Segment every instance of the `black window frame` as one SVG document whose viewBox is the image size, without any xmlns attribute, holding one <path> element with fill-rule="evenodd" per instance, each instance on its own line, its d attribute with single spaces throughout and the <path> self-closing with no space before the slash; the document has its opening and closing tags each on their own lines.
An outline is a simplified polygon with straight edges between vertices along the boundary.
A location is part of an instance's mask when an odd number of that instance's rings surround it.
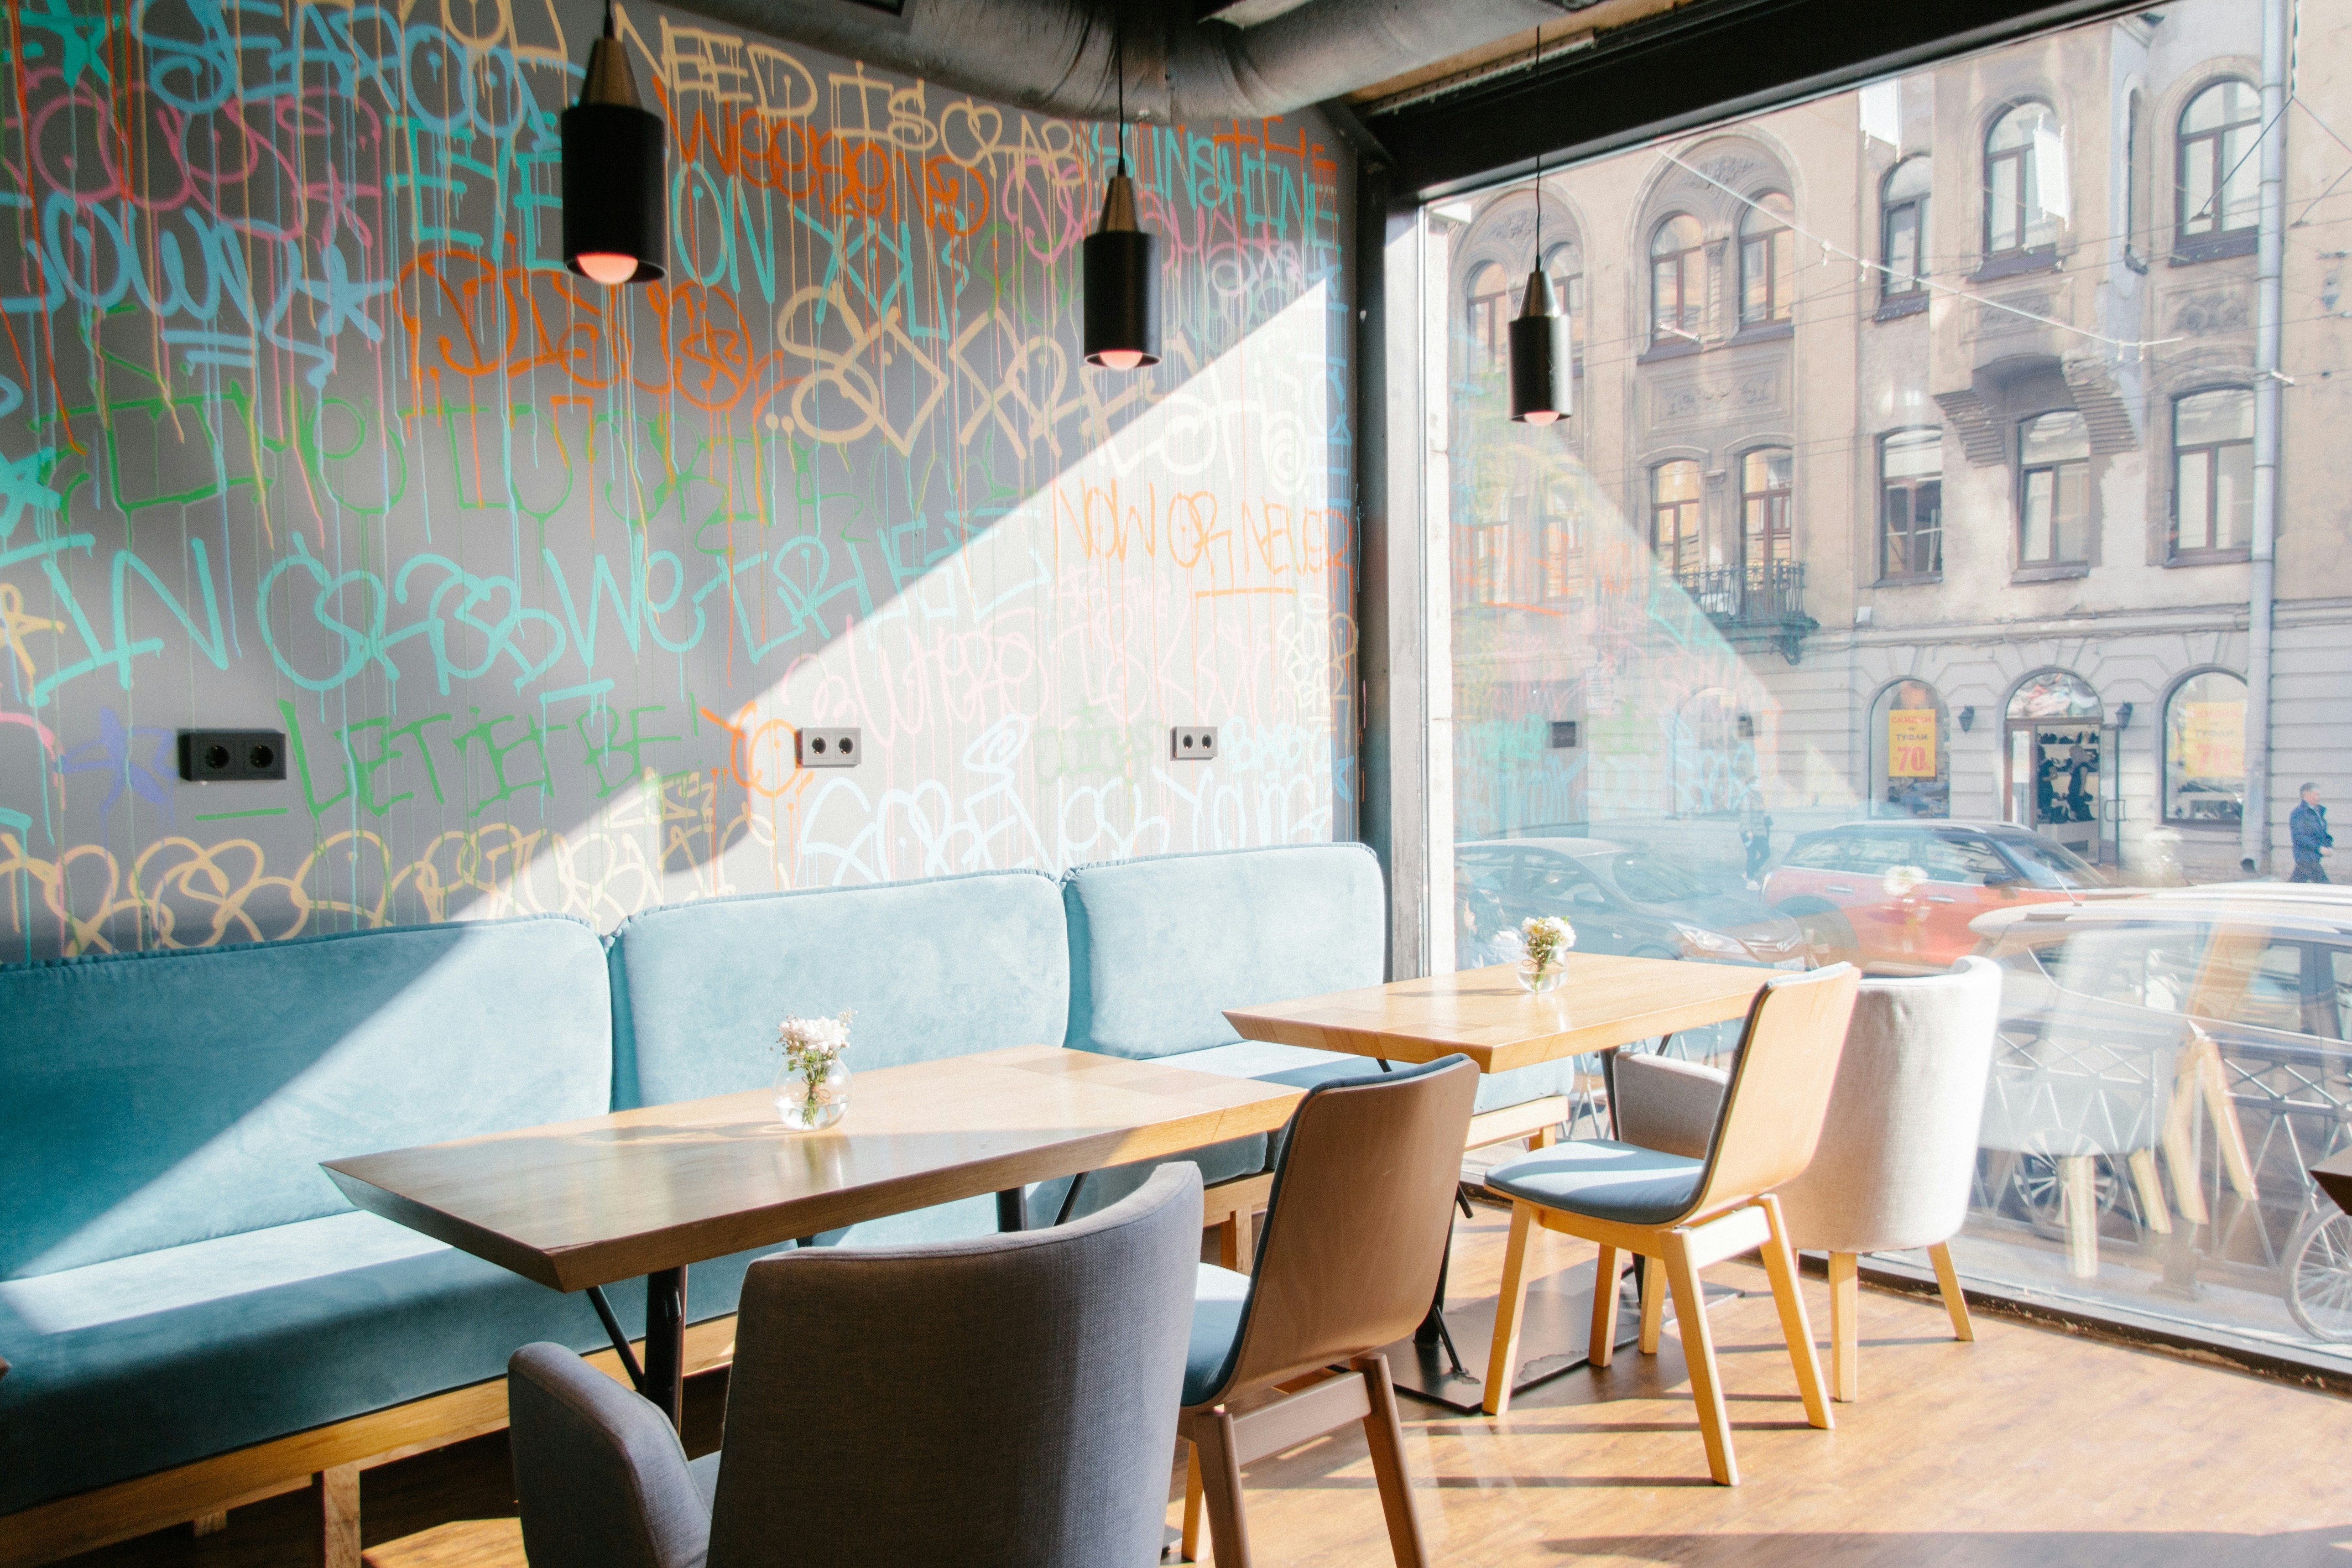
<svg viewBox="0 0 2352 1568">
<path fill-rule="evenodd" d="M 2168 435 L 2171 453 L 2170 498 L 2168 525 L 2168 561 L 2190 563 L 2243 561 L 2250 555 L 2251 539 L 2229 545 L 2183 546 L 2180 541 L 2182 458 L 2185 454 L 2202 453 L 2208 456 L 2205 479 L 2208 527 L 2219 521 L 2216 492 L 2221 451 L 2240 446 L 2247 449 L 2250 500 L 2252 436 L 2223 442 L 2206 442 L 2185 447 L 2179 442 L 2180 405 L 2195 397 L 2228 391 L 2246 396 L 2251 413 L 2254 389 L 2240 384 L 2225 383 L 2191 388 L 2175 395 L 2170 401 L 2170 428 Z"/>
<path fill-rule="evenodd" d="M 2040 98 L 2023 98 L 2009 101 L 1988 121 L 1979 145 L 1982 207 L 1981 252 L 1985 272 L 1997 273 L 2011 268 L 2033 265 L 2055 258 L 2055 237 L 2038 244 L 2032 237 L 2032 209 L 2028 199 L 2029 191 L 2039 192 L 2042 183 L 2034 162 L 2034 144 L 2030 135 L 2023 145 L 1995 152 L 1991 142 L 2002 125 L 2012 116 L 2028 108 L 2038 108 L 2063 131 L 2054 105 Z M 2017 167 L 2013 193 L 2014 246 L 1995 247 L 1995 164 L 2013 161 Z"/>
<path fill-rule="evenodd" d="M 1896 163 L 1880 184 L 1880 298 L 1883 305 L 1924 301 L 1927 292 L 1928 232 L 1931 190 L 1890 200 L 1889 193 L 1898 177 L 1916 165 L 1927 165 L 1932 174 L 1932 154 L 1914 154 Z M 1899 284 L 1895 258 L 1895 239 L 1900 226 L 1906 226 L 1912 237 L 1913 269 L 1906 281 Z"/>
<path fill-rule="evenodd" d="M 1653 226 L 1648 248 L 1649 345 L 1653 349 L 1696 346 L 1705 325 L 1705 237 L 1703 226 L 1691 214 L 1677 212 L 1667 215 Z M 1690 321 L 1690 329 L 1663 327 L 1660 308 L 1660 267 L 1670 260 L 1675 266 L 1676 321 Z M 1659 239 L 1677 222 L 1687 222 L 1698 232 L 1692 243 L 1662 256 L 1658 250 Z"/>
<path fill-rule="evenodd" d="M 1793 533 L 1793 448 L 1774 442 L 1746 448 L 1738 454 L 1741 566 L 1749 573 L 1769 565 L 1794 563 L 1795 558 Z M 1763 510 L 1766 527 L 1762 531 L 1767 542 L 1777 538 L 1785 547 L 1777 554 L 1769 550 L 1759 560 L 1750 546 L 1758 532 L 1753 525 L 1759 504 Z M 1769 456 L 1781 454 L 1789 462 L 1789 483 L 1776 488 L 1769 484 Z M 1766 459 L 1767 484 L 1760 489 L 1749 489 L 1749 464 L 1756 459 Z"/>
<path fill-rule="evenodd" d="M 1772 187 L 1757 194 L 1743 209 L 1737 232 L 1738 324 L 1743 332 L 1792 324 L 1795 265 L 1793 198 L 1786 192 Z M 1760 257 L 1765 303 L 1760 314 L 1750 313 L 1751 248 Z M 1785 219 L 1762 205 L 1774 196 L 1790 205 L 1790 214 Z"/>
<path fill-rule="evenodd" d="M 1943 565 L 1942 487 L 1944 480 L 1940 448 L 1943 434 L 1941 426 L 1914 426 L 1884 432 L 1877 441 L 1877 459 L 1880 582 L 1927 582 L 1940 580 Z M 1907 437 L 1931 434 L 1937 450 L 1937 476 L 1930 481 L 1911 474 L 1891 479 L 1887 472 L 1887 451 Z M 1901 573 L 1892 569 L 1893 533 L 1889 509 L 1890 489 L 1900 483 L 1906 499 L 1906 562 L 1913 564 Z M 1917 496 L 1930 483 L 1935 488 L 1935 519 L 1932 530 L 1921 530 L 1918 524 Z M 1916 565 L 1918 538 L 1923 532 L 1931 534 L 1931 563 L 1923 568 Z"/>
<path fill-rule="evenodd" d="M 2186 100 L 2175 123 L 2174 193 L 2175 196 L 2174 252 L 2179 259 L 2202 259 L 2217 254 L 2242 254 L 2251 249 L 2258 235 L 2259 199 L 2248 223 L 2233 228 L 2223 226 L 2229 207 L 2222 199 L 2226 179 L 2235 165 L 2251 162 L 2254 147 L 2251 142 L 2235 161 L 2227 158 L 2230 133 L 2250 128 L 2258 141 L 2262 126 L 2259 89 L 2241 76 L 2224 75 L 2207 82 Z M 2249 117 L 2203 131 L 2190 132 L 2184 129 L 2189 114 L 2204 99 L 2233 85 L 2254 94 L 2254 107 Z M 2191 233 L 2188 183 L 2191 158 L 2210 147 L 2212 179 L 2211 225 L 2203 232 Z"/>
<path fill-rule="evenodd" d="M 2087 420 L 2084 432 L 2084 457 L 2028 464 L 2024 454 L 2028 429 L 2042 419 L 2067 414 L 2082 418 L 2079 409 L 2045 409 L 2020 419 L 2017 429 L 2019 458 L 2016 500 L 2018 565 L 2024 570 L 2085 568 L 2090 563 L 2095 512 L 2090 480 Z M 2051 531 L 2053 552 L 2046 558 L 2035 558 L 2026 554 L 2026 534 L 2032 476 L 2044 472 L 2051 474 L 2053 513 Z M 2068 469 L 2079 468 L 2083 506 L 2081 520 L 2081 554 L 2060 554 L 2056 547 L 2063 537 L 2054 510 Z"/>
<path fill-rule="evenodd" d="M 1670 458 L 1650 465 L 1650 508 L 1649 545 L 1654 558 L 1677 579 L 1704 569 L 1704 475 L 1698 460 L 1685 458 Z M 1686 465 L 1696 481 L 1690 498 L 1667 500 L 1662 498 L 1663 480 L 1667 469 Z M 1659 519 L 1671 508 L 1677 521 L 1674 555 L 1670 557 L 1663 552 Z M 1686 550 L 1693 557 L 1686 566 L 1682 558 Z M 1690 526 L 1685 530 L 1680 525 L 1686 515 Z"/>
</svg>

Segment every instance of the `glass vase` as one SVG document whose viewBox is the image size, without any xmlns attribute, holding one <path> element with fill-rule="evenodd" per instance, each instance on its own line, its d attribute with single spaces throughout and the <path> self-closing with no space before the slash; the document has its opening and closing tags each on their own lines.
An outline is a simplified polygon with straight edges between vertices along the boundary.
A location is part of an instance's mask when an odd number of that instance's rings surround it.
<svg viewBox="0 0 2352 1568">
<path fill-rule="evenodd" d="M 1566 965 L 1564 960 L 1555 958 L 1550 963 L 1539 966 L 1531 960 L 1522 959 L 1514 968 L 1515 975 L 1522 988 L 1532 994 L 1542 994 L 1556 989 L 1566 978 Z"/>
<path fill-rule="evenodd" d="M 815 1131 L 840 1122 L 847 1109 L 852 1069 L 836 1056 L 817 1071 L 803 1074 L 788 1064 L 781 1068 L 775 1084 L 775 1103 L 782 1126 L 791 1131 Z"/>
</svg>

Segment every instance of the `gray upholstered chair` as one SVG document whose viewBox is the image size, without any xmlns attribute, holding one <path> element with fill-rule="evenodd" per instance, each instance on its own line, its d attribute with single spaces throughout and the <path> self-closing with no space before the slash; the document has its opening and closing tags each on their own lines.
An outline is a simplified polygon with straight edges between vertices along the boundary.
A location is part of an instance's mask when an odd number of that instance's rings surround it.
<svg viewBox="0 0 2352 1568">
<path fill-rule="evenodd" d="M 1989 960 L 1970 957 L 1945 975 L 1863 981 L 1859 991 L 1818 1148 L 1811 1164 L 1778 1194 L 1793 1246 L 1827 1254 L 1831 1293 L 1832 1386 L 1834 1399 L 1851 1402 L 1858 1390 L 1858 1257 L 1864 1252 L 1927 1249 L 1957 1339 L 1973 1339 L 1968 1311 L 1947 1244 L 1965 1221 L 2001 998 L 2000 970 Z M 1712 1068 L 1652 1058 L 1626 1058 L 1617 1064 L 1619 1132 L 1627 1142 L 1679 1154 L 1703 1154 L 1719 1110 L 1726 1076 Z"/>
<path fill-rule="evenodd" d="M 1218 1568 L 1247 1568 L 1251 1560 L 1244 1518 L 1240 1466 L 1355 1420 L 1365 1433 L 1398 1568 L 1418 1568 L 1426 1561 L 1403 1461 L 1402 1433 L 1387 1363 L 1379 1348 L 1409 1334 L 1426 1314 L 1440 1275 L 1480 1074 L 1465 1057 L 1451 1056 L 1418 1067 L 1328 1081 L 1310 1090 L 1294 1115 L 1279 1157 L 1252 1276 L 1202 1265 L 1184 1385 L 1181 1432 L 1192 1444 L 1181 1543 L 1185 1561 L 1196 1555 L 1201 1505 L 1205 1496 Z M 1237 1413 L 1234 1403 L 1342 1365 L 1348 1370 Z"/>
<path fill-rule="evenodd" d="M 818 1568 L 923 1563 L 1143 1567 L 1160 1559 L 1197 1273 L 1202 1189 L 1196 1166 L 1170 1164 L 1121 1203 L 1066 1226 L 951 1243 L 795 1250 L 752 1263 L 744 1281 L 721 1452 L 690 1464 L 657 1410 L 557 1345 L 526 1345 L 509 1363 L 511 1447 L 526 1548 L 532 1568 Z"/>
</svg>

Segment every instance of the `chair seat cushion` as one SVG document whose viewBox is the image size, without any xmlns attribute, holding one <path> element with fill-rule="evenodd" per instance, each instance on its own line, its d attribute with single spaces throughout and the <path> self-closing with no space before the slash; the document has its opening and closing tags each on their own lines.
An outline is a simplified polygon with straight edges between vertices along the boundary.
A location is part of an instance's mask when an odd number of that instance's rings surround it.
<svg viewBox="0 0 2352 1568">
<path fill-rule="evenodd" d="M 1663 1225 L 1686 1213 L 1696 1197 L 1705 1171 L 1705 1162 L 1611 1140 L 1569 1142 L 1528 1153 L 1489 1169 L 1485 1180 L 1490 1189 L 1560 1211 L 1629 1225 Z"/>
<path fill-rule="evenodd" d="M 1199 1269 L 1181 1403 L 1188 1407 L 1202 1404 L 1223 1385 L 1229 1373 L 1251 1286 L 1250 1277 L 1213 1265 L 1201 1264 Z"/>
<path fill-rule="evenodd" d="M 352 1211 L 0 1283 L 0 1342 L 13 1365 L 0 1383 L 0 1513 L 503 1374 L 507 1359 L 520 1344 L 548 1339 L 587 1352 L 608 1342 L 585 1295 L 564 1295 L 369 1214 Z M 732 1311 L 752 1252 L 695 1266 L 688 1278 L 689 1317 L 699 1320 Z M 642 1323 L 642 1283 L 633 1281 L 607 1291 L 625 1325 Z"/>
</svg>

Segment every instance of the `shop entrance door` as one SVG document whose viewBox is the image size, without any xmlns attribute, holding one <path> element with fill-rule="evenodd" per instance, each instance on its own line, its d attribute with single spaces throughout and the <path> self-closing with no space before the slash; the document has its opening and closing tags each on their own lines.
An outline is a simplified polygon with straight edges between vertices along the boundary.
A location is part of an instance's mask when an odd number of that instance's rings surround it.
<svg viewBox="0 0 2352 1568">
<path fill-rule="evenodd" d="M 2105 733 L 2096 722 L 2011 721 L 2009 727 L 2007 792 L 2010 821 L 2032 828 L 2095 862 L 2099 858 L 2099 821 Z"/>
</svg>

